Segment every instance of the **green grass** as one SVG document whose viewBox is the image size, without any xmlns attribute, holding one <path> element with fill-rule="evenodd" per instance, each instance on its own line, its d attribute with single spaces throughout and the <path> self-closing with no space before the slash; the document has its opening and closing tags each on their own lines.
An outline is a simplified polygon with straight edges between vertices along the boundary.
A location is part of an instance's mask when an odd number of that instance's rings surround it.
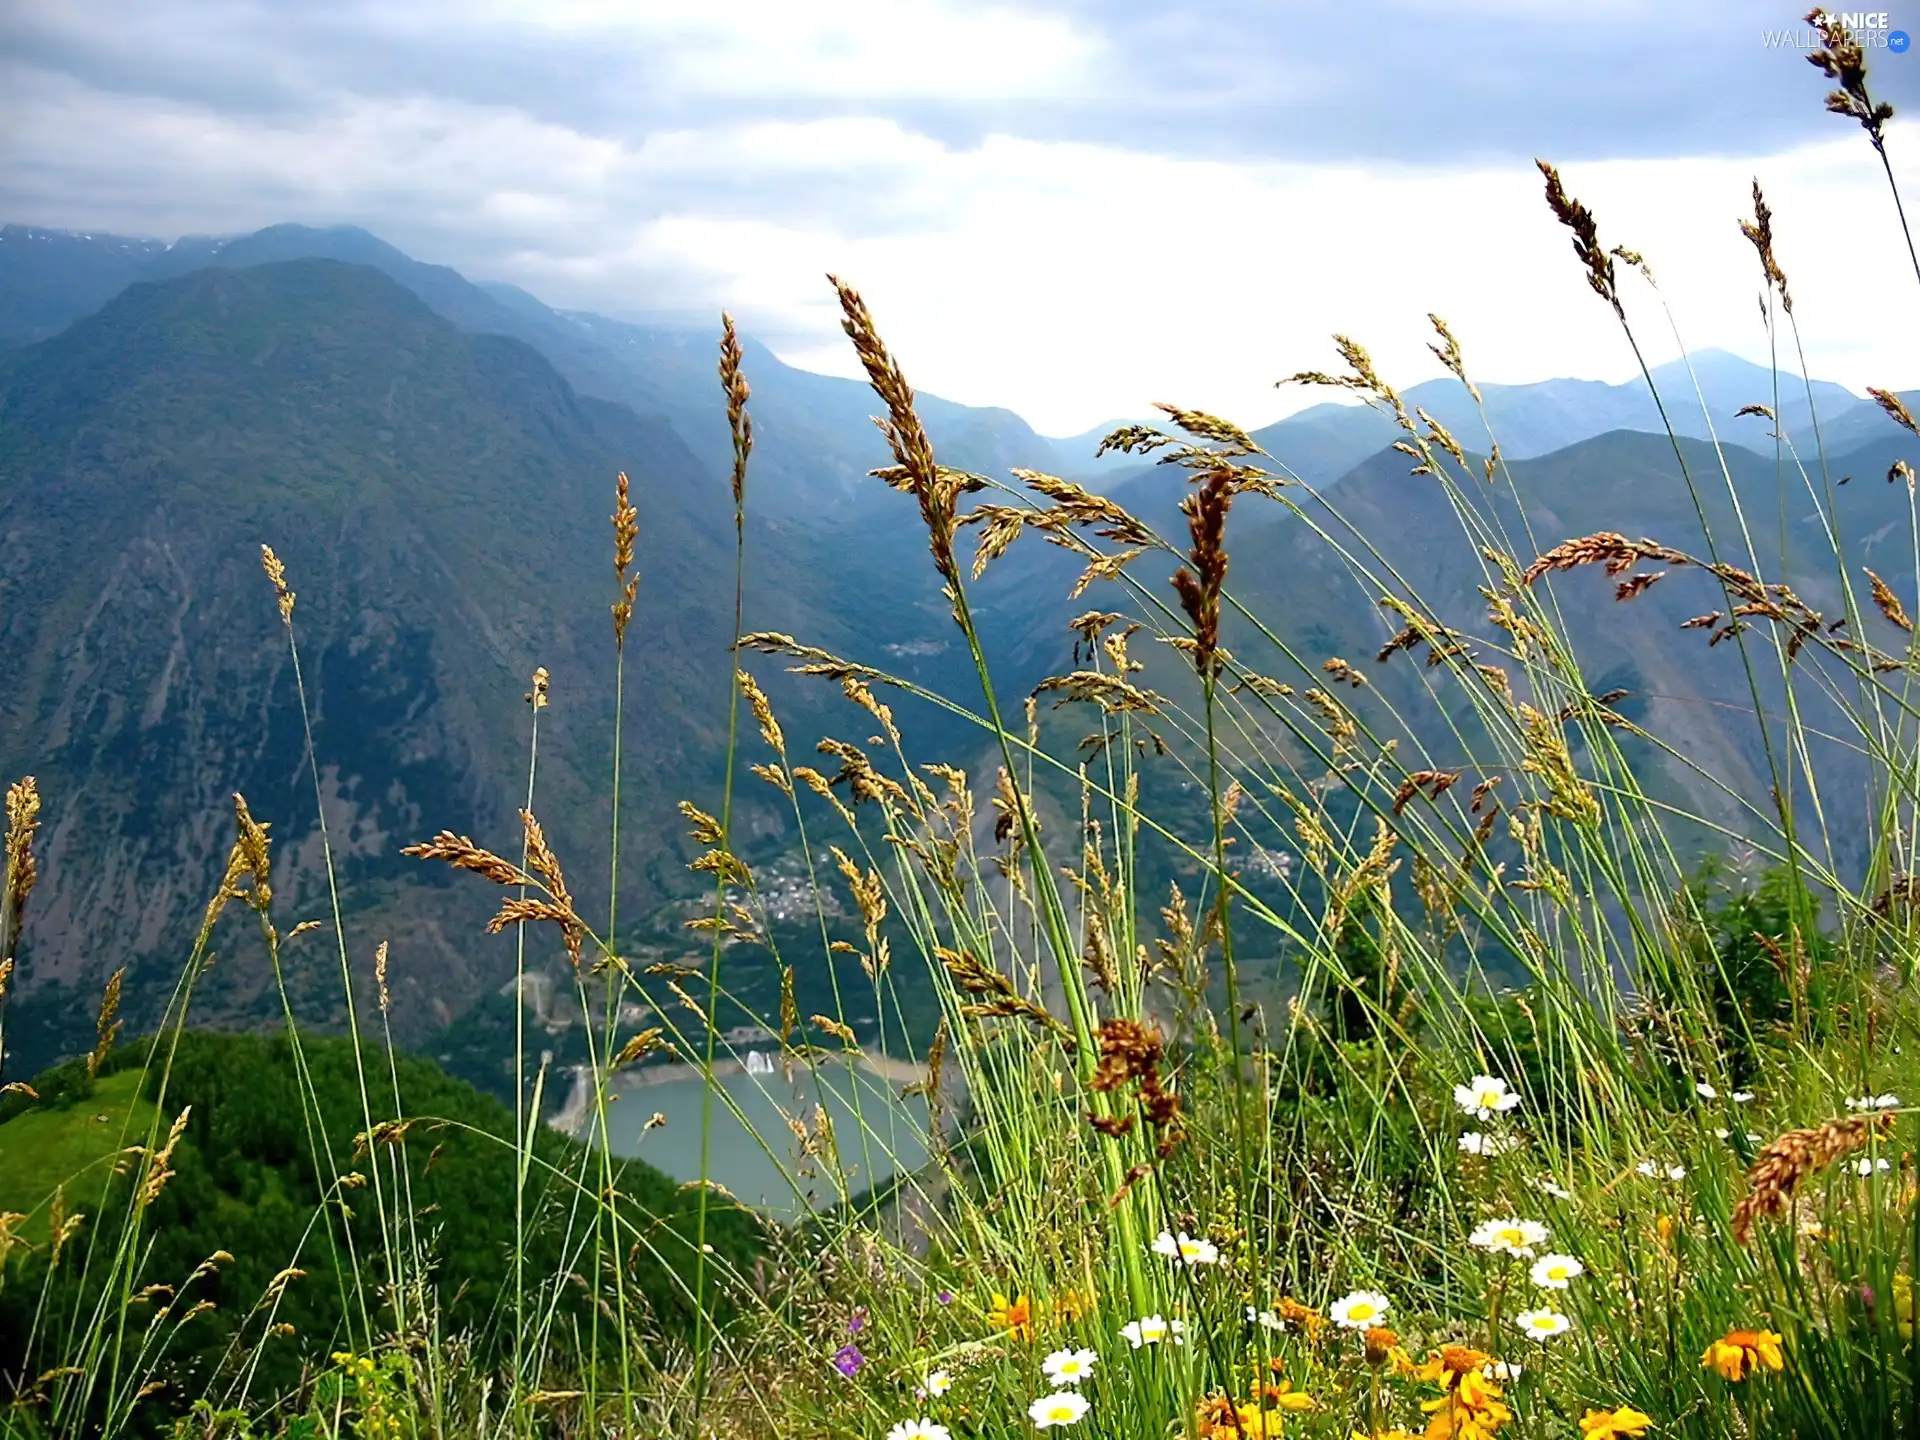
<svg viewBox="0 0 1920 1440">
<path fill-rule="evenodd" d="M 1277 458 L 1228 420 L 1182 409 L 1111 438 L 1189 477 L 1185 533 L 1162 534 L 1075 486 L 1032 474 L 1006 485 L 940 467 L 899 369 L 858 293 L 838 286 L 845 328 L 887 414 L 893 484 L 914 502 L 978 691 L 953 697 L 780 635 L 745 636 L 721 664 L 790 661 L 840 687 L 851 741 L 790 739 L 757 683 L 736 670 L 721 794 L 683 806 L 699 870 L 716 882 L 706 965 L 635 966 L 580 908 L 542 828 L 541 705 L 526 717 L 523 843 L 498 855 L 451 834 L 408 852 L 487 886 L 525 967 L 528 924 L 564 939 L 595 1041 L 589 1106 L 603 1132 L 616 1068 L 666 1047 L 707 1069 L 739 1058 L 713 1017 L 743 1007 L 793 1070 L 924 1060 L 922 1091 L 941 1115 L 926 1166 L 873 1196 L 847 1183 L 879 1134 L 799 1109 L 767 1149 L 800 1146 L 793 1180 L 839 1185 L 840 1206 L 751 1250 L 716 1243 L 733 1211 L 708 1185 L 647 1194 L 603 1154 L 559 1144 L 539 1123 L 551 1077 L 515 1011 L 516 1104 L 483 1138 L 446 1095 L 418 1096 L 388 1034 L 384 968 L 345 1038 L 319 1042 L 295 1026 L 289 988 L 358 962 L 281 946 L 270 839 L 239 804 L 233 855 L 144 1080 L 155 1100 L 127 1181 L 26 1307 L 18 1413 L 45 1434 L 337 1437 L 660 1435 L 1015 1440 L 1058 1413 L 1077 1436 L 1473 1440 L 1920 1436 L 1920 1133 L 1919 649 L 1886 596 L 1862 608 L 1844 506 L 1812 446 L 1776 458 L 1822 521 L 1825 548 L 1769 549 L 1712 452 L 1674 442 L 1674 531 L 1648 539 L 1537 533 L 1508 472 L 1405 407 L 1358 344 L 1338 342 L 1345 373 L 1298 378 L 1357 391 L 1394 418 L 1435 548 L 1454 553 L 1455 596 L 1427 595 L 1357 526 L 1299 503 Z M 1751 697 L 1753 783 L 1738 787 L 1609 709 L 1567 612 L 1593 604 L 1586 584 L 1682 569 L 1722 598 L 1699 653 Z M 1076 620 L 1087 667 L 1048 686 L 1094 743 L 1051 745 L 1035 698 L 1004 694 L 971 608 L 978 572 L 1033 529 L 1079 558 L 1116 608 Z M 1249 607 L 1230 560 L 1261 507 L 1291 515 L 1390 616 L 1379 661 L 1408 683 L 1355 685 L 1310 618 Z M 243 1189 L 267 1118 L 308 1206 L 293 1254 L 166 1249 L 183 1216 L 211 1210 L 180 1145 L 222 1154 Z M 288 1024 L 280 1038 L 214 1045 L 185 1026 L 216 925 L 258 927 Z M 809 862 L 819 941 L 768 926 L 754 870 L 733 850 L 734 776 L 788 810 Z M 1548 199 L 1632 354 L 1658 301 L 1547 169 Z M 968 774 L 911 751 L 889 707 L 909 695 L 979 727 Z M 741 999 L 730 938 L 746 933 L 783 976 L 777 1010 Z M 752 496 L 743 376 L 723 347 L 737 508 Z M 465 1191 L 435 1192 L 454 1129 L 496 1162 Z M 933 1044 L 909 1043 L 901 975 L 924 974 L 940 1008 Z M 1756 228 L 1770 342 L 1798 348 L 1767 238 Z M 1254 846 L 1295 856 L 1278 904 L 1240 879 Z M 1049 1398 L 1054 1351 L 1094 1352 L 1076 1399 Z M 1881 117 L 1845 55 L 1830 68 L 1878 148 Z M 1355 1292 L 1379 1292 L 1391 1335 L 1340 1325 Z M 1837 731 L 1859 767 L 1837 782 L 1816 761 L 1818 730 Z M 825 970 L 833 1012 L 802 1011 L 795 974 Z M 1144 879 L 1143 844 L 1178 858 L 1183 888 Z M 1477 400 L 1454 336 L 1435 318 L 1436 352 Z M 485 1207 L 501 1237 L 448 1268 Z M 1282 978 L 1254 987 L 1240 957 L 1279 954 Z M 842 896 L 859 938 L 832 938 L 826 896 Z M 222 1345 L 194 1350 L 180 1328 L 211 1314 Z M 1531 1270 L 1544 1251 L 1573 1258 L 1564 1286 Z M 1752 857 L 1701 864 L 1701 834 Z M 1142 772 L 1189 801 L 1143 803 Z M 1145 670 L 1133 658 L 1160 640 L 1177 663 Z M 296 610 L 282 593 L 289 659 L 300 662 Z M 1903 543 L 1920 556 L 1920 520 L 1908 492 Z M 328 1311 L 302 1307 L 307 1282 L 331 1289 Z M 736 583 L 752 562 L 736 508 Z M 1269 647 L 1257 675 L 1239 635 Z"/>
<path fill-rule="evenodd" d="M 85 1189 L 98 1190 L 105 1179 L 104 1168 L 119 1150 L 145 1136 L 157 1117 L 154 1106 L 140 1095 L 141 1074 L 129 1069 L 100 1078 L 90 1095 L 75 1098 L 61 1105 L 29 1109 L 0 1124 L 0 1212 L 11 1210 L 32 1216 L 25 1233 L 37 1241 L 45 1238 L 48 1202 L 56 1188 L 65 1186 L 71 1198 Z"/>
</svg>

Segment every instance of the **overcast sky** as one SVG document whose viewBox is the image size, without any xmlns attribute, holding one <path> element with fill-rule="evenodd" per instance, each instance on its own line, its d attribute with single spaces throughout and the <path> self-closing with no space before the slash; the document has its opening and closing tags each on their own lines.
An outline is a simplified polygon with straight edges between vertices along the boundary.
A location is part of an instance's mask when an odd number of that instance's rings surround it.
<svg viewBox="0 0 1920 1440">
<path fill-rule="evenodd" d="M 1352 332 L 1400 383 L 1432 375 L 1424 314 L 1447 316 L 1481 379 L 1625 378 L 1632 359 L 1542 202 L 1533 157 L 1555 159 L 1610 241 L 1644 253 L 1685 340 L 1764 358 L 1755 261 L 1736 229 L 1754 175 L 1767 187 L 1815 373 L 1851 385 L 1920 386 L 1920 296 L 1876 158 L 1857 126 L 1822 112 L 1825 82 L 1796 49 L 1804 5 L 1724 0 L 1332 0 L 1171 4 L 1156 0 L 292 0 L 0 0 L 0 220 L 161 236 L 244 231 L 279 221 L 361 224 L 420 258 L 518 284 L 560 307 L 714 320 L 723 306 L 792 364 L 856 374 L 822 272 L 835 270 L 863 290 L 914 384 L 961 401 L 1010 406 L 1047 433 L 1073 433 L 1164 399 L 1261 423 L 1320 397 L 1273 389 L 1282 374 L 1333 364 L 1329 334 Z M 1897 106 L 1920 105 L 1920 52 L 1872 51 L 1871 84 Z M 1900 183 L 1920 202 L 1920 132 L 1895 121 L 1889 146 Z M 1654 360 L 1675 353 L 1666 315 L 1642 286 L 1634 308 Z M 1795 31 L 1786 47 L 1768 48 L 1766 29 Z"/>
</svg>

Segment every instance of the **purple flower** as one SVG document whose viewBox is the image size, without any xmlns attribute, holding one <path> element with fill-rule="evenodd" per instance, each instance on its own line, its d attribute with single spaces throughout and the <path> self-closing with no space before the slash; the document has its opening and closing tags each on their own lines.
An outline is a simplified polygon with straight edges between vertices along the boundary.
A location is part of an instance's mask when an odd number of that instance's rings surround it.
<svg viewBox="0 0 1920 1440">
<path fill-rule="evenodd" d="M 954 1295 L 950 1290 L 942 1289 L 937 1296 L 937 1301 L 942 1305 L 950 1305 L 954 1299 Z"/>
<path fill-rule="evenodd" d="M 854 1345 L 848 1344 L 841 1347 L 833 1356 L 833 1364 L 842 1375 L 850 1378 L 854 1376 L 865 1362 L 865 1358 Z"/>
<path fill-rule="evenodd" d="M 847 1323 L 847 1330 L 849 1334 L 857 1335 L 865 1326 L 867 1322 L 867 1311 L 863 1306 L 853 1312 Z"/>
</svg>

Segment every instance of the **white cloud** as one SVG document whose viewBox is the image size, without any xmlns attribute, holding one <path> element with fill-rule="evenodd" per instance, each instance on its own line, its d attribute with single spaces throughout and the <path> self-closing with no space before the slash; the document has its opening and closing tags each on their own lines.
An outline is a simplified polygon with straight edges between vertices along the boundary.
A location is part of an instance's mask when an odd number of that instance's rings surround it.
<svg viewBox="0 0 1920 1440">
<path fill-rule="evenodd" d="M 1448 317 L 1479 379 L 1628 378 L 1632 360 L 1605 306 L 1590 293 L 1524 159 L 1467 165 L 1217 158 L 1172 152 L 1118 123 L 1105 144 L 1043 137 L 995 97 L 1091 95 L 1123 73 L 1105 37 L 1056 16 L 949 0 L 748 0 L 723 8 L 692 0 L 570 0 L 542 5 L 449 2 L 352 14 L 379 55 L 438 29 L 481 56 L 503 34 L 608 62 L 634 96 L 679 95 L 667 109 L 566 114 L 565 95 L 483 97 L 430 85 L 331 70 L 243 2 L 233 31 L 167 37 L 169 57 L 203 54 L 224 77 L 258 52 L 260 73 L 298 88 L 298 103 L 250 110 L 219 88 L 159 92 L 126 69 L 142 48 L 135 21 L 100 64 L 0 60 L 10 114 L 0 150 L 0 219 L 152 234 L 240 231 L 283 220 L 361 224 L 424 259 L 515 283 L 568 308 L 715 316 L 723 305 L 794 364 L 854 373 L 823 273 L 831 269 L 861 288 L 916 386 L 963 401 L 1008 405 L 1050 433 L 1072 432 L 1163 398 L 1261 424 L 1323 395 L 1272 388 L 1282 374 L 1334 365 L 1330 334 L 1353 334 L 1397 384 L 1434 375 L 1425 313 Z M 1767 188 L 1816 374 L 1853 386 L 1920 384 L 1903 338 L 1920 322 L 1920 298 L 1874 155 L 1856 128 L 1834 119 L 1818 144 L 1750 158 L 1619 159 L 1568 164 L 1566 182 L 1598 215 L 1605 239 L 1645 253 L 1688 341 L 1763 357 L 1755 259 L 1736 229 L 1755 173 Z M 77 53 L 106 45 L 100 12 L 33 3 L 36 43 Z M 1635 279 L 1627 290 L 1651 362 L 1675 353 L 1663 316 Z M 987 102 L 966 134 L 941 129 L 913 106 L 946 96 Z M 1904 185 L 1916 181 L 1916 137 L 1897 122 L 1890 147 Z M 783 96 L 847 103 L 781 112 L 765 102 Z M 1427 0 L 1396 0 L 1404 24 L 1418 24 Z M 1519 18 L 1547 13 L 1525 0 L 1490 7 Z M 1200 91 L 1179 96 L 1182 105 L 1235 104 Z M 441 69 L 474 80 L 458 50 Z M 1618 0 L 1623 24 L 1644 0 Z"/>
</svg>

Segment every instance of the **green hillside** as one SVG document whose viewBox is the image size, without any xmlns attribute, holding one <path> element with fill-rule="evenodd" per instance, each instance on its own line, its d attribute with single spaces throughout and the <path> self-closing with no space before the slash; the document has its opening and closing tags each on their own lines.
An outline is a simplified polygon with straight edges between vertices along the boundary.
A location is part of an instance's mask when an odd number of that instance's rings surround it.
<svg viewBox="0 0 1920 1440">
<path fill-rule="evenodd" d="M 97 1300 L 106 1258 L 127 1226 L 133 1192 L 149 1173 L 137 1156 L 116 1175 L 102 1161 L 128 1146 L 162 1144 L 175 1117 L 187 1119 L 167 1162 L 173 1172 L 141 1217 L 142 1260 L 127 1288 L 164 1284 L 215 1304 L 178 1331 L 155 1374 L 168 1379 L 175 1406 L 232 1378 L 256 1353 L 262 1379 L 276 1388 L 351 1341 L 357 1316 L 343 1307 L 341 1283 L 352 1274 L 348 1245 L 369 1274 L 384 1267 L 382 1204 L 408 1257 L 425 1257 L 451 1326 L 488 1352 L 509 1334 L 501 1307 L 510 1305 L 515 1230 L 513 1116 L 506 1107 L 416 1057 L 366 1052 L 374 1125 L 403 1114 L 413 1122 L 401 1143 L 355 1148 L 366 1129 L 353 1047 L 347 1040 L 302 1037 L 305 1083 L 287 1038 L 187 1032 L 169 1058 L 165 1039 L 149 1062 L 149 1041 L 121 1045 L 94 1082 L 77 1061 L 34 1080 L 43 1099 L 0 1122 L 0 1209 L 26 1213 L 32 1250 L 16 1249 L 0 1273 L 0 1355 L 29 1358 L 71 1353 L 66 1329 Z M 647 1236 L 625 1268 L 655 1334 L 679 1334 L 689 1319 L 677 1279 L 690 1263 L 694 1197 L 642 1162 L 624 1161 L 614 1179 L 632 1234 Z M 526 1267 L 544 1276 L 571 1264 L 567 1227 L 585 1151 L 544 1128 L 536 1139 L 529 1184 Z M 728 1206 L 709 1211 L 706 1234 L 727 1265 L 749 1261 L 759 1248 L 758 1222 Z M 45 1224 L 58 1186 L 65 1215 L 79 1214 L 87 1245 L 71 1244 L 49 1279 Z M 268 1318 L 256 1305 L 285 1266 L 301 1269 L 271 1320 L 294 1331 L 266 1339 Z M 563 1314 L 585 1313 L 591 1303 L 573 1291 L 554 1297 Z M 371 1181 L 344 1192 L 333 1187 L 336 1168 Z M 189 1283 L 188 1277 L 216 1250 L 231 1256 Z M 347 1195 L 351 1219 L 343 1225 L 329 1195 Z"/>
</svg>

